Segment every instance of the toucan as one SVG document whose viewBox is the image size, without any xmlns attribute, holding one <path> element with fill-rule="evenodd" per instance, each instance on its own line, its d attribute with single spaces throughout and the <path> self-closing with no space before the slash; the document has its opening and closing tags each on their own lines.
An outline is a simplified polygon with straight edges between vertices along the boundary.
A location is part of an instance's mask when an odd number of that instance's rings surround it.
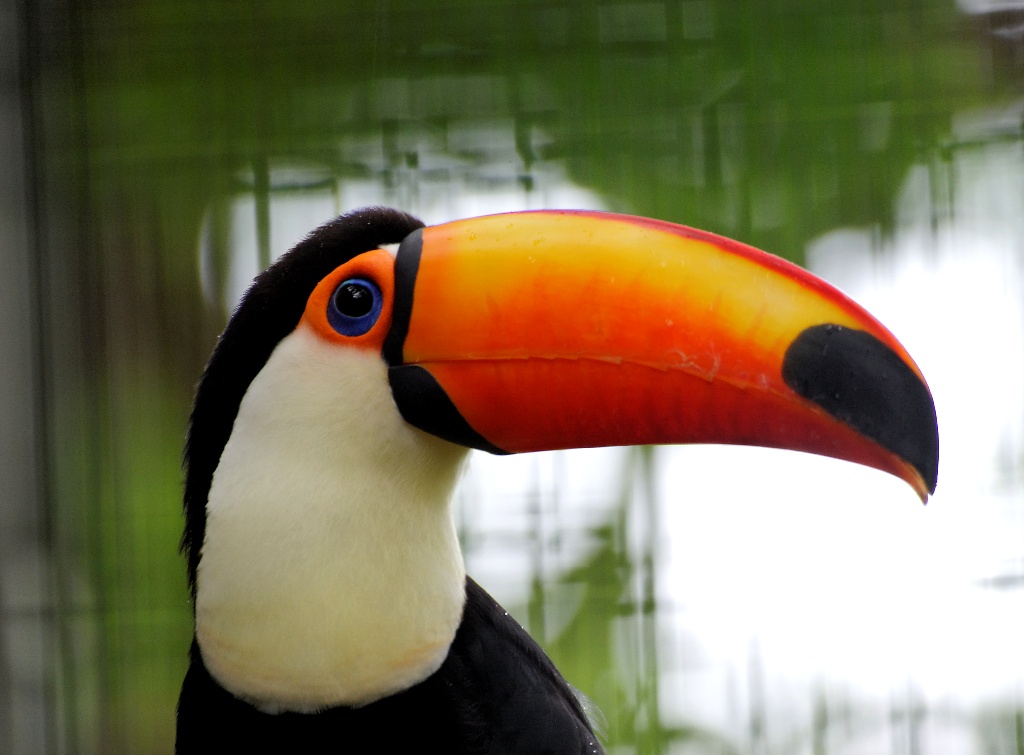
<svg viewBox="0 0 1024 755">
<path fill-rule="evenodd" d="M 493 215 L 429 226 L 398 210 L 370 208 L 342 215 L 318 228 L 256 278 L 223 331 L 198 386 L 185 449 L 184 542 L 196 629 L 177 711 L 176 752 L 283 752 L 600 753 L 585 703 L 521 626 L 466 573 L 452 514 L 453 494 L 471 448 L 497 454 L 630 444 L 725 443 L 787 448 L 851 460 L 901 477 L 925 500 L 937 485 L 938 435 L 934 403 L 922 373 L 895 337 L 855 302 L 794 264 L 715 234 L 656 220 L 592 211 L 533 211 Z"/>
</svg>

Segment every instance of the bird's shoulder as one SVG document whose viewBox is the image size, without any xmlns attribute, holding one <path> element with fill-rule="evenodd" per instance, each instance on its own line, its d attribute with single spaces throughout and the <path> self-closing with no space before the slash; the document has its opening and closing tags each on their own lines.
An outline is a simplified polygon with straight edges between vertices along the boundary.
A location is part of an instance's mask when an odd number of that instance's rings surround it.
<svg viewBox="0 0 1024 755">
<path fill-rule="evenodd" d="M 484 744 L 482 752 L 535 753 L 598 753 L 602 751 L 577 695 L 544 652 L 512 616 L 472 579 L 467 579 L 467 600 L 462 622 L 447 658 L 437 676 L 455 689 L 457 702 L 472 709 L 463 711 L 461 720 L 476 723 L 475 741 Z"/>
</svg>

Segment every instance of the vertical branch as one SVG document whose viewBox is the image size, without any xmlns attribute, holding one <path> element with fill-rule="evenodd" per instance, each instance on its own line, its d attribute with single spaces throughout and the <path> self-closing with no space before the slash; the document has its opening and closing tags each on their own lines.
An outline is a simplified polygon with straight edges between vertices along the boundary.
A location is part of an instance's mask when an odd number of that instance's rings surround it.
<svg viewBox="0 0 1024 755">
<path fill-rule="evenodd" d="M 259 154 L 253 159 L 254 190 L 259 270 L 264 270 L 270 265 L 271 259 L 270 236 L 270 182 L 268 162 L 266 154 L 261 148 Z"/>
</svg>

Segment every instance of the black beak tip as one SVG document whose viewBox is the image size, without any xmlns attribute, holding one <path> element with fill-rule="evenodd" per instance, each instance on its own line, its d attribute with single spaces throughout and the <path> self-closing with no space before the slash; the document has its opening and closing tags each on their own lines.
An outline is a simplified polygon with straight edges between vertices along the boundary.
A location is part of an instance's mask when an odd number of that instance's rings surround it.
<svg viewBox="0 0 1024 755">
<path fill-rule="evenodd" d="M 914 371 L 884 343 L 869 333 L 833 324 L 822 324 L 805 329 L 786 350 L 781 373 L 787 385 L 800 395 L 818 405 L 835 418 L 876 442 L 914 467 L 922 477 L 930 493 L 934 492 L 937 483 L 939 452 L 938 428 L 934 403 L 928 388 Z"/>
</svg>

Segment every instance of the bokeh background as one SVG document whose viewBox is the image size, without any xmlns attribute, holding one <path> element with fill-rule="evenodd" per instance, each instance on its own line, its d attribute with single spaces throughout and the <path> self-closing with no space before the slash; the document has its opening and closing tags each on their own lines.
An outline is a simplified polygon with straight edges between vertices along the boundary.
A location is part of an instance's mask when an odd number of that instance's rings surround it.
<svg viewBox="0 0 1024 755">
<path fill-rule="evenodd" d="M 501 210 L 570 207 L 624 211 L 707 228 L 805 264 L 861 301 L 893 329 L 920 363 L 935 393 L 943 439 L 938 492 L 925 509 L 900 481 L 834 461 L 762 450 L 694 447 L 593 450 L 474 461 L 458 498 L 458 520 L 470 570 L 544 644 L 567 677 L 600 706 L 604 741 L 613 753 L 1024 754 L 1024 297 L 1024 3 L 1019 0 L 531 0 L 526 2 L 261 0 L 12 0 L 0 11 L 0 753 L 166 753 L 172 751 L 174 708 L 192 632 L 180 540 L 181 449 L 193 388 L 221 328 L 250 276 L 321 221 L 355 207 L 384 202 L 435 222 Z"/>
</svg>

